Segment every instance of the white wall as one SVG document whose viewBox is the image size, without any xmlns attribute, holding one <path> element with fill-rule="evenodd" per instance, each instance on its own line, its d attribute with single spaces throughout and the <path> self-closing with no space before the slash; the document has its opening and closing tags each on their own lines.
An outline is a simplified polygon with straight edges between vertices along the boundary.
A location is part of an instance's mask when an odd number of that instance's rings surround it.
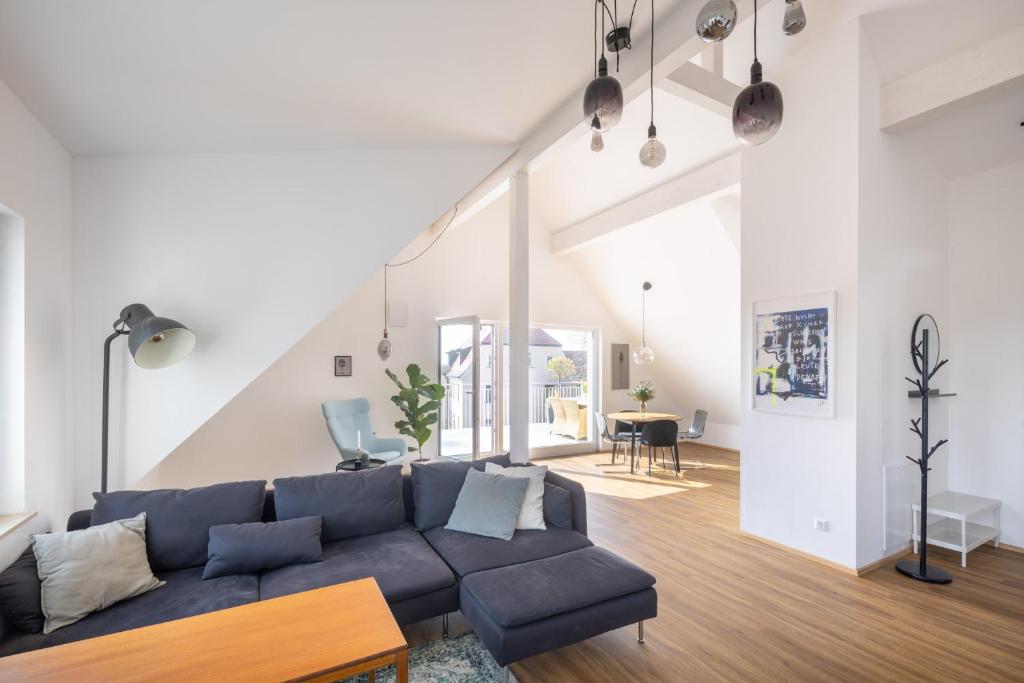
<svg viewBox="0 0 1024 683">
<path fill-rule="evenodd" d="M 25 508 L 25 324 L 25 290 L 25 250 L 24 219 L 0 204 L 0 514 L 24 512 Z"/>
<path fill-rule="evenodd" d="M 649 279 L 653 286 L 647 296 L 647 342 L 655 351 L 656 361 L 649 371 L 656 383 L 656 391 L 667 393 L 674 411 L 689 418 L 697 408 L 709 410 L 709 421 L 703 442 L 727 448 L 739 448 L 740 373 L 739 250 L 725 230 L 710 201 L 704 200 L 680 206 L 592 241 L 568 256 L 584 276 L 591 293 L 617 316 L 631 338 L 641 339 L 641 283 Z"/>
<path fill-rule="evenodd" d="M 141 481 L 144 487 L 190 486 L 241 478 L 265 478 L 330 471 L 339 459 L 319 409 L 323 401 L 364 396 L 370 400 L 372 423 L 381 435 L 398 435 L 391 425 L 401 416 L 388 398 L 395 392 L 383 369 L 389 366 L 401 376 L 406 365 L 414 361 L 436 378 L 435 319 L 476 314 L 483 319 L 506 320 L 508 315 L 508 201 L 507 194 L 446 234 L 426 256 L 408 266 L 392 270 L 389 276 L 390 297 L 409 306 L 408 327 L 391 327 L 394 354 L 386 365 L 377 358 L 375 348 L 381 333 L 383 273 L 379 270 L 329 315 L 189 437 Z M 537 323 L 598 326 L 605 336 L 603 346 L 626 339 L 605 310 L 586 294 L 586 287 L 568 260 L 551 257 L 545 243 L 534 239 L 531 254 L 531 315 Z M 333 377 L 333 355 L 353 355 L 353 377 Z M 396 260 L 417 254 L 434 235 L 424 233 L 405 248 Z M 625 402 L 624 398 L 609 390 L 602 393 L 605 401 Z M 436 433 L 424 450 L 436 454 Z M 603 359 L 603 375 L 610 374 L 610 360 Z M 549 296 L 550 291 L 564 292 L 564 297 Z"/>
<path fill-rule="evenodd" d="M 780 131 L 769 143 L 742 151 L 741 350 L 742 375 L 740 528 L 848 566 L 856 564 L 857 363 L 858 209 L 858 24 L 850 21 L 816 34 L 813 41 L 781 67 L 765 63 L 765 79 L 779 84 L 785 98 L 785 119 Z M 752 347 L 751 312 L 755 301 L 831 290 L 837 291 L 837 325 L 833 326 L 833 358 L 836 365 L 835 419 L 781 416 L 751 410 Z M 829 520 L 829 532 L 815 531 L 813 521 L 817 517 Z"/>
<path fill-rule="evenodd" d="M 946 181 L 919 142 L 913 138 L 879 131 L 879 95 L 881 80 L 875 58 L 861 30 L 860 80 L 858 284 L 857 383 L 857 566 L 863 566 L 905 548 L 910 538 L 910 503 L 919 499 L 920 479 L 918 467 L 904 456 L 920 457 L 920 439 L 909 431 L 909 420 L 920 416 L 920 402 L 906 397 L 911 385 L 903 378 L 915 375 L 908 348 L 913 321 L 922 313 L 932 313 L 942 330 L 947 329 L 946 300 L 947 247 L 945 202 Z M 930 443 L 948 437 L 947 399 L 930 401 Z M 945 491 L 947 451 L 941 448 L 930 461 L 929 491 Z M 950 375 L 946 369 L 933 378 L 933 386 L 950 389 Z"/>
<path fill-rule="evenodd" d="M 27 534 L 62 527 L 71 508 L 70 477 L 72 471 L 70 401 L 72 391 L 71 362 L 71 317 L 73 296 L 71 279 L 72 209 L 72 165 L 67 152 L 0 81 L 0 203 L 24 219 L 24 320 L 25 378 L 24 407 L 24 508 L 40 513 L 31 522 L 0 541 L 0 567 L 8 565 L 27 544 Z"/>
<path fill-rule="evenodd" d="M 132 365 L 123 340 L 115 342 L 111 379 L 111 488 L 131 486 L 323 319 L 416 235 L 425 229 L 509 152 L 497 146 L 313 152 L 249 155 L 200 155 L 80 158 L 75 160 L 75 318 L 77 398 L 76 403 L 76 503 L 89 505 L 89 493 L 99 487 L 101 343 L 124 305 L 146 302 L 157 314 L 177 319 L 197 332 L 198 348 L 184 363 L 158 371 L 143 371 Z"/>
<path fill-rule="evenodd" d="M 950 400 L 949 489 L 1002 500 L 1003 541 L 1024 548 L 1024 356 L 1020 353 L 1024 332 L 1024 271 L 1020 263 L 1024 248 L 1024 231 L 1021 218 L 1024 214 L 1024 164 L 1020 163 L 955 180 L 949 185 L 949 322 L 944 328 L 943 345 L 948 344 L 949 378 L 942 386 L 959 393 Z"/>
</svg>

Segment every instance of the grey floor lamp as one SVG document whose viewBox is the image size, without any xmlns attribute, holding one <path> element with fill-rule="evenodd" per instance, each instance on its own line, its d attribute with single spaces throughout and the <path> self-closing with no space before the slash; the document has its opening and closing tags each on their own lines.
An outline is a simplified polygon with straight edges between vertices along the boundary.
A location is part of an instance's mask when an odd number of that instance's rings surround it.
<svg viewBox="0 0 1024 683">
<path fill-rule="evenodd" d="M 130 352 L 134 361 L 140 368 L 157 369 L 172 365 L 180 361 L 192 351 L 196 342 L 196 334 L 175 320 L 155 316 L 149 308 L 142 304 L 133 304 L 124 308 L 113 326 L 114 332 L 105 340 L 104 347 L 101 472 L 101 492 L 107 493 L 108 467 L 109 378 L 111 344 L 118 336 L 127 335 Z"/>
</svg>

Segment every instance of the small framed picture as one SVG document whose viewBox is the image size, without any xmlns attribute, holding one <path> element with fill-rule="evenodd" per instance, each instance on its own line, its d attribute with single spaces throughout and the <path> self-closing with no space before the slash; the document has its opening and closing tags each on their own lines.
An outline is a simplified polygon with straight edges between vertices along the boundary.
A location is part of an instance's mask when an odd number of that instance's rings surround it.
<svg viewBox="0 0 1024 683">
<path fill-rule="evenodd" d="M 348 377 L 352 376 L 352 357 L 347 355 L 342 356 L 334 356 L 334 373 L 336 377 Z"/>
</svg>

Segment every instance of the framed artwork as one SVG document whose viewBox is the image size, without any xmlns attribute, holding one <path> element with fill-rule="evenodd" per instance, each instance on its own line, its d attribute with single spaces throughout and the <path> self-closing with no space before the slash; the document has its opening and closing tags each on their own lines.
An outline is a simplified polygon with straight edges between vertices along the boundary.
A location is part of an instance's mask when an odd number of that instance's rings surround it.
<svg viewBox="0 0 1024 683">
<path fill-rule="evenodd" d="M 835 365 L 836 295 L 834 291 L 824 293 L 755 302 L 753 306 L 753 346 L 752 409 L 781 414 L 832 418 L 835 414 Z"/>
<path fill-rule="evenodd" d="M 334 356 L 334 373 L 336 377 L 348 377 L 352 376 L 352 358 L 349 354 L 345 356 Z"/>
<path fill-rule="evenodd" d="M 630 388 L 630 368 L 629 361 L 630 359 L 629 344 L 611 344 L 612 376 L 612 390 L 626 390 Z"/>
</svg>

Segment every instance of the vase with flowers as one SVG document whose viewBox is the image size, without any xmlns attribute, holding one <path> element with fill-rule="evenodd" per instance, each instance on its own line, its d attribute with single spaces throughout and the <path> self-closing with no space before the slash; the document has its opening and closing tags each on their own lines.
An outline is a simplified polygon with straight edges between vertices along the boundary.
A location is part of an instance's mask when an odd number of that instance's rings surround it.
<svg viewBox="0 0 1024 683">
<path fill-rule="evenodd" d="M 647 403 L 655 398 L 655 391 L 652 383 L 648 381 L 641 381 L 627 392 L 627 397 L 632 400 L 640 403 L 641 415 L 646 415 L 647 411 Z"/>
</svg>

